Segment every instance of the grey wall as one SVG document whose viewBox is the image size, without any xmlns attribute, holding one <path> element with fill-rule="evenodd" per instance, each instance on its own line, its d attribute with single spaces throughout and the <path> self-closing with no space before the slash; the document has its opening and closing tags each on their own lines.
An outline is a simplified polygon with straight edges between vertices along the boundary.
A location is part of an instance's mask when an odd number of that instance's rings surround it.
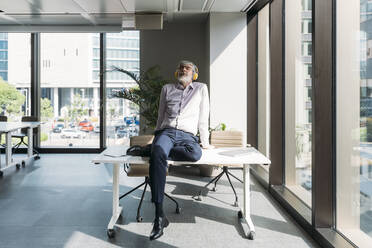
<svg viewBox="0 0 372 248">
<path fill-rule="evenodd" d="M 174 83 L 174 74 L 177 65 L 180 60 L 189 60 L 195 63 L 199 69 L 199 79 L 197 80 L 208 84 L 207 63 L 208 65 L 207 52 L 207 40 L 206 19 L 198 22 L 186 23 L 177 22 L 175 23 L 164 23 L 163 30 L 149 30 L 141 31 L 140 36 L 140 68 L 143 71 L 154 65 L 160 65 L 162 73 L 165 79 L 170 80 Z"/>
</svg>

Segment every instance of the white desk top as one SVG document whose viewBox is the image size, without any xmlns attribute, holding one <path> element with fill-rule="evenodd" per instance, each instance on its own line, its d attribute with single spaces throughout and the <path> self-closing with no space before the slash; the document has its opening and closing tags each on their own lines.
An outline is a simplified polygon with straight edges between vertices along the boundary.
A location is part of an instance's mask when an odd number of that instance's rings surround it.
<svg viewBox="0 0 372 248">
<path fill-rule="evenodd" d="M 40 122 L 0 122 L 0 132 L 5 132 L 5 133 L 17 130 L 22 128 L 33 127 L 31 128 L 39 126 L 42 123 Z"/>
<path fill-rule="evenodd" d="M 21 122 L 0 122 L 0 132 L 9 132 L 17 130 L 25 127 L 29 127 L 30 126 L 26 124 Z"/>
<path fill-rule="evenodd" d="M 252 147 L 245 148 L 235 147 L 225 148 L 218 148 L 207 150 L 202 150 L 202 155 L 201 159 L 196 162 L 184 161 L 168 161 L 168 163 L 173 165 L 188 164 L 219 164 L 221 165 L 226 164 L 231 165 L 238 164 L 271 164 L 271 161 L 262 154 Z M 118 163 L 141 164 L 145 164 L 149 162 L 149 158 L 145 157 L 133 156 L 125 156 L 128 146 L 110 146 L 91 161 L 94 163 Z M 244 151 L 240 154 L 235 156 L 231 155 L 222 155 L 225 154 L 229 154 L 229 151 L 233 153 L 238 150 L 239 151 Z"/>
</svg>

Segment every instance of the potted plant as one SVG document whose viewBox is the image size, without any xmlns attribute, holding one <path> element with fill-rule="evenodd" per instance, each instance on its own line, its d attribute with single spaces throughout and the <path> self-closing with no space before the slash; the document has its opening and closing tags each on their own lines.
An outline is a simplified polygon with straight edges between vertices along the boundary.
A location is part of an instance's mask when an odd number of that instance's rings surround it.
<svg viewBox="0 0 372 248">
<path fill-rule="evenodd" d="M 134 103 L 139 106 L 140 117 L 142 117 L 141 124 L 144 131 L 149 130 L 154 130 L 156 126 L 160 96 L 163 85 L 168 83 L 160 74 L 160 67 L 157 65 L 150 68 L 144 72 L 138 75 L 130 71 L 117 67 L 112 67 L 111 71 L 115 71 L 120 72 L 125 74 L 135 81 L 136 86 L 132 87 L 125 87 L 118 91 L 114 91 L 111 97 L 115 97 L 122 98 L 126 99 Z"/>
<path fill-rule="evenodd" d="M 221 173 L 222 169 L 221 167 L 207 164 L 201 164 L 197 167 L 199 167 L 200 176 L 205 177 L 214 177 Z M 225 131 L 226 129 L 226 124 L 222 123 L 220 123 L 214 128 L 209 128 L 209 132 L 211 133 L 213 131 Z"/>
</svg>

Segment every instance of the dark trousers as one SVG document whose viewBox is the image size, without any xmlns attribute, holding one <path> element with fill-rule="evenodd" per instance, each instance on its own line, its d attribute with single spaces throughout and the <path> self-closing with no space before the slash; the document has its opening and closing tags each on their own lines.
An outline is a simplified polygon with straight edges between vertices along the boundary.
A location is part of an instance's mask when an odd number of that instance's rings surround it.
<svg viewBox="0 0 372 248">
<path fill-rule="evenodd" d="M 200 159 L 202 154 L 201 148 L 198 142 L 198 137 L 183 131 L 171 128 L 166 128 L 155 133 L 155 137 L 152 146 L 150 160 L 150 171 L 149 169 L 150 184 L 152 195 L 152 201 L 155 203 L 162 203 L 163 201 L 167 167 L 168 167 L 167 161 L 168 159 L 176 161 L 196 161 Z"/>
</svg>

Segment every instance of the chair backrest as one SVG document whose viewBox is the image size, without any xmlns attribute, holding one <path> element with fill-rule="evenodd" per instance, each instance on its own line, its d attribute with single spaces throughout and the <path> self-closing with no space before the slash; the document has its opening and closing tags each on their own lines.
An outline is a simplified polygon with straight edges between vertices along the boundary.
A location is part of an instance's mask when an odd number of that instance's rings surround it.
<svg viewBox="0 0 372 248">
<path fill-rule="evenodd" d="M 216 148 L 221 147 L 244 147 L 245 145 L 244 146 L 243 132 L 239 131 L 212 131 L 211 134 L 211 145 L 215 146 Z"/>
<path fill-rule="evenodd" d="M 33 116 L 22 116 L 21 121 L 24 122 L 36 122 L 41 120 L 37 117 Z M 22 128 L 21 131 L 21 133 L 27 135 L 27 128 Z M 34 128 L 33 133 L 35 136 L 38 132 L 38 129 L 40 128 Z"/>
<path fill-rule="evenodd" d="M 130 146 L 138 145 L 143 146 L 150 144 L 153 142 L 154 136 L 152 135 L 142 135 L 138 136 L 132 136 L 130 139 Z"/>
<path fill-rule="evenodd" d="M 7 116 L 0 116 L 0 122 L 7 122 Z"/>
<path fill-rule="evenodd" d="M 143 165 L 139 165 L 131 166 L 130 165 L 127 171 L 127 176 L 132 177 L 144 177 L 148 176 L 149 172 L 149 165 L 147 164 Z M 144 146 L 153 142 L 154 136 L 152 135 L 141 135 L 139 136 L 132 136 L 130 139 L 130 146 L 137 145 Z"/>
</svg>

